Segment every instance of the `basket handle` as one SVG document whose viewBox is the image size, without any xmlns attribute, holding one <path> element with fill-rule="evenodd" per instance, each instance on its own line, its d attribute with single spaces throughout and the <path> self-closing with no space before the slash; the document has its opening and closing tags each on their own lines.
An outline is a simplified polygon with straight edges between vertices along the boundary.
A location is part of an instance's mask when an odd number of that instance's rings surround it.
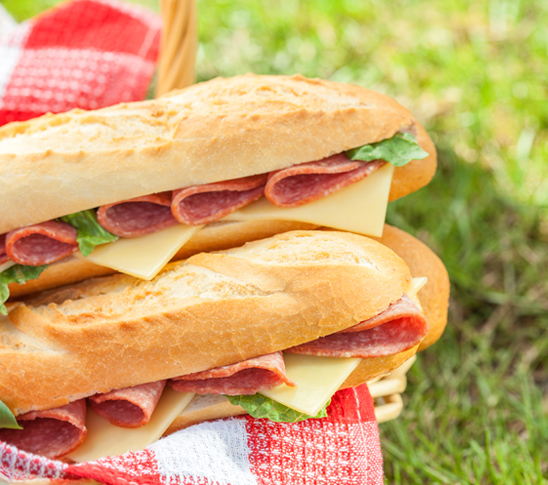
<svg viewBox="0 0 548 485">
<path fill-rule="evenodd" d="M 160 7 L 163 24 L 160 54 L 158 64 L 158 72 L 155 96 L 158 97 L 174 89 L 185 87 L 195 82 L 195 69 L 197 45 L 197 13 L 196 0 L 160 0 Z"/>
<path fill-rule="evenodd" d="M 400 394 L 394 394 L 383 397 L 384 403 L 379 405 L 376 405 L 374 409 L 376 418 L 378 424 L 396 419 L 401 413 L 403 409 L 403 402 Z"/>
</svg>

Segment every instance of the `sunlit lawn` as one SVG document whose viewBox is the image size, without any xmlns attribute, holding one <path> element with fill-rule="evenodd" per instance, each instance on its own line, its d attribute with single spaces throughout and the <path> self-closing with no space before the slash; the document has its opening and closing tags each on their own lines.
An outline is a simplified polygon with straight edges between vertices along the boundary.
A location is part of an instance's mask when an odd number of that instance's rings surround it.
<svg viewBox="0 0 548 485">
<path fill-rule="evenodd" d="M 259 73 L 296 73 L 355 83 L 390 94 L 412 109 L 431 133 L 439 149 L 439 169 L 432 185 L 390 206 L 389 221 L 420 237 L 438 252 L 447 265 L 452 279 L 450 326 L 441 341 L 421 355 L 410 373 L 404 413 L 398 420 L 380 426 L 388 483 L 548 483 L 548 432 L 548 28 L 548 2 L 532 0 L 434 1 L 304 1 L 262 2 L 249 0 L 199 1 L 200 48 L 198 62 L 199 80 L 253 71 Z M 42 8 L 41 1 L 5 0 L 3 4 L 21 19 Z"/>
</svg>

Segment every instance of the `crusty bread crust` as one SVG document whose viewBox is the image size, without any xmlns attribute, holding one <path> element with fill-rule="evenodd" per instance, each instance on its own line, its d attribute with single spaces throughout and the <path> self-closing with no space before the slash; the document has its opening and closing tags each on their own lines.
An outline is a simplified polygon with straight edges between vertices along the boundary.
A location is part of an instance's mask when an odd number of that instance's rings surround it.
<svg viewBox="0 0 548 485">
<path fill-rule="evenodd" d="M 89 112 L 78 110 L 10 124 L 0 128 L 0 233 L 102 205 L 153 193 L 273 171 L 293 165 L 320 159 L 355 147 L 389 138 L 402 129 L 416 131 L 420 144 L 431 156 L 395 171 L 391 199 L 398 198 L 426 184 L 432 177 L 436 162 L 435 151 L 431 141 L 410 112 L 388 97 L 356 86 L 295 76 L 258 76 L 250 74 L 227 79 L 219 78 L 174 92 L 155 100 L 119 105 Z"/>
<path fill-rule="evenodd" d="M 55 407 L 84 396 L 208 369 L 297 345 L 354 325 L 375 315 L 400 298 L 409 285 L 411 276 L 405 263 L 385 246 L 363 236 L 331 231 L 294 231 L 258 241 L 225 252 L 195 255 L 183 263 L 172 263 L 150 283 L 124 275 L 116 275 L 87 281 L 78 285 L 41 294 L 23 303 L 14 303 L 8 316 L 0 318 L 0 398 L 16 415 L 30 410 Z"/>
</svg>

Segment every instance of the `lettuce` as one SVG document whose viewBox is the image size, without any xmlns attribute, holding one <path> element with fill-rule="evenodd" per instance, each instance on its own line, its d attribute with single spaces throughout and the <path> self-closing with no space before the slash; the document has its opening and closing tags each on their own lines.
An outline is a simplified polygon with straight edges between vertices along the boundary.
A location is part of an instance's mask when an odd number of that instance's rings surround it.
<svg viewBox="0 0 548 485">
<path fill-rule="evenodd" d="M 16 419 L 7 406 L 0 400 L 0 428 L 19 429 L 23 429 L 18 423 Z"/>
<path fill-rule="evenodd" d="M 276 422 L 284 422 L 291 423 L 301 421 L 308 419 L 315 419 L 327 417 L 326 407 L 330 404 L 330 399 L 315 417 L 297 411 L 258 393 L 254 395 L 248 395 L 226 396 L 233 405 L 239 405 L 251 416 L 257 418 L 266 418 Z"/>
<path fill-rule="evenodd" d="M 416 141 L 414 136 L 408 133 L 398 133 L 391 138 L 375 143 L 359 147 L 346 152 L 347 156 L 352 160 L 369 161 L 380 159 L 388 162 L 397 167 L 401 167 L 412 161 L 426 158 L 428 153 L 422 149 Z"/>
<path fill-rule="evenodd" d="M 0 273 L 0 314 L 7 315 L 7 310 L 4 304 L 7 300 L 9 296 L 8 284 L 15 282 L 21 284 L 29 280 L 35 279 L 46 269 L 47 265 L 37 266 L 15 265 Z"/>
<path fill-rule="evenodd" d="M 101 227 L 98 222 L 94 210 L 87 210 L 59 218 L 64 222 L 68 223 L 77 229 L 78 233 L 77 240 L 80 252 L 85 256 L 89 256 L 96 246 L 117 240 L 117 236 L 110 233 Z"/>
</svg>

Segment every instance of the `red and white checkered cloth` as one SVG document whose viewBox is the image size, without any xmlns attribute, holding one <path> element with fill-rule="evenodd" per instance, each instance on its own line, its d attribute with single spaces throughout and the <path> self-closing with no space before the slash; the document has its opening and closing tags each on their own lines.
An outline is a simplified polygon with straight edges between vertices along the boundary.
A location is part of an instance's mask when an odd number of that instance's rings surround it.
<svg viewBox="0 0 548 485">
<path fill-rule="evenodd" d="M 102 0 L 77 0 L 65 3 L 32 20 L 0 34 L 0 125 L 17 120 L 25 120 L 50 112 L 63 112 L 75 107 L 86 109 L 94 109 L 126 101 L 136 101 L 144 98 L 153 75 L 158 54 L 161 25 L 159 17 L 154 13 L 118 2 Z"/>
<path fill-rule="evenodd" d="M 382 458 L 372 399 L 365 385 L 357 389 L 338 392 L 333 399 L 328 418 L 292 424 L 283 424 L 243 417 L 200 424 L 179 432 L 159 441 L 145 450 L 74 466 L 32 455 L 0 442 L 0 479 L 17 480 L 40 477 L 68 479 L 89 478 L 105 483 L 126 485 L 183 484 L 196 485 L 343 484 L 370 485 L 383 483 Z M 91 109 L 144 98 L 152 76 L 158 51 L 160 22 L 155 15 L 117 2 L 102 0 L 75 0 L 0 35 L 0 125 L 13 120 L 24 120 L 49 112 L 61 112 L 76 107 Z"/>
<path fill-rule="evenodd" d="M 86 478 L 113 485 L 294 485 L 325 484 L 379 485 L 383 483 L 382 458 L 372 399 L 365 384 L 355 389 L 349 389 L 336 393 L 328 410 L 329 417 L 290 424 L 274 423 L 265 419 L 255 419 L 245 416 L 199 424 L 173 434 L 159 441 L 142 451 L 98 460 L 94 462 L 71 465 L 22 452 L 0 442 L 0 478 L 11 480 L 38 477 L 57 479 L 71 479 Z"/>
</svg>

